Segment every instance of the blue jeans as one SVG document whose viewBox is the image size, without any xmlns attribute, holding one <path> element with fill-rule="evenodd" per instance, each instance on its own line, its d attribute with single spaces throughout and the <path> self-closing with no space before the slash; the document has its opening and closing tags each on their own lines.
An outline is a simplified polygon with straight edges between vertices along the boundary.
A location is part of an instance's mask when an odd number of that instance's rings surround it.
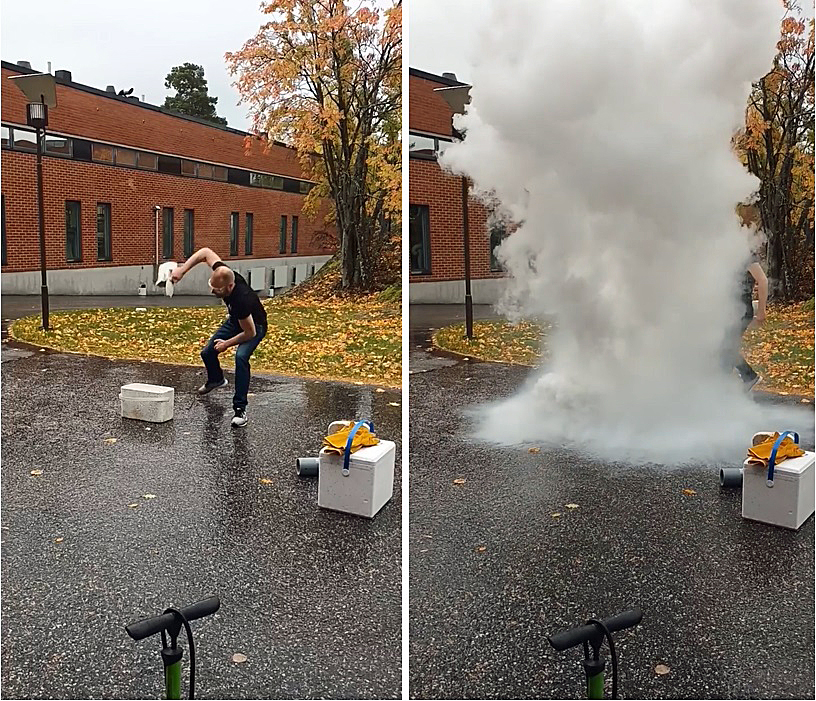
<svg viewBox="0 0 816 701">
<path fill-rule="evenodd" d="M 239 345 L 235 355 L 235 391 L 233 399 L 233 409 L 245 409 L 248 403 L 247 396 L 250 379 L 250 357 L 265 335 L 267 327 L 255 325 L 256 333 L 254 338 Z M 227 340 L 243 332 L 239 324 L 230 317 L 228 318 L 213 335 L 200 354 L 207 370 L 207 383 L 223 382 L 224 376 L 214 345 L 216 340 Z"/>
</svg>

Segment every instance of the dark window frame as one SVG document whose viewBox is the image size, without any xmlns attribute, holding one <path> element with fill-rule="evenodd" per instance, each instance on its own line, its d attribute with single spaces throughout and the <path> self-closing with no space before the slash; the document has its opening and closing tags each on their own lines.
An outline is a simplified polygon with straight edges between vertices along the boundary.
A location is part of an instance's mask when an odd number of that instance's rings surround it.
<svg viewBox="0 0 816 701">
<path fill-rule="evenodd" d="M 81 201 L 73 200 L 65 200 L 65 233 L 66 237 L 65 244 L 66 263 L 78 263 L 82 262 L 82 246 L 81 205 Z M 76 229 L 74 242 L 75 250 L 71 245 L 69 230 L 69 211 L 75 209 Z M 75 257 L 71 255 L 75 253 Z"/>
<path fill-rule="evenodd" d="M 162 256 L 165 260 L 169 260 L 173 258 L 174 246 L 174 207 L 162 207 Z"/>
<path fill-rule="evenodd" d="M 230 212 L 230 231 L 229 256 L 238 256 L 239 244 L 239 212 Z"/>
<path fill-rule="evenodd" d="M 427 205 L 409 204 L 409 275 L 430 275 L 432 271 L 430 225 L 430 207 Z M 420 221 L 421 230 L 420 235 L 422 239 L 421 244 L 422 248 L 425 249 L 424 258 L 425 267 L 422 269 L 413 266 L 413 249 L 415 244 L 412 243 L 411 228 L 416 221 Z"/>
<path fill-rule="evenodd" d="M 97 202 L 96 209 L 96 213 L 97 221 L 96 225 L 97 255 L 97 261 L 102 262 L 111 262 L 113 257 L 112 254 L 112 210 L 111 203 L 107 202 Z M 104 217 L 105 229 L 102 233 L 106 251 L 106 257 L 100 256 L 99 251 L 100 233 L 99 229 L 100 207 L 106 216 Z"/>
<path fill-rule="evenodd" d="M 293 254 L 297 253 L 298 237 L 299 219 L 297 215 L 293 215 L 291 219 L 291 244 L 290 252 Z"/>
<path fill-rule="evenodd" d="M 254 226 L 254 214 L 248 211 L 245 215 L 245 255 L 252 255 Z"/>
<path fill-rule="evenodd" d="M 281 215 L 280 228 L 279 254 L 286 254 L 287 231 L 288 225 L 288 220 L 286 215 Z"/>
<path fill-rule="evenodd" d="M 7 248 L 6 239 L 7 235 L 6 230 L 6 219 L 5 196 L 3 192 L 0 196 L 0 228 L 1 226 L 0 235 L 1 237 L 0 264 L 4 266 L 8 265 L 7 256 Z"/>
<path fill-rule="evenodd" d="M 194 211 L 193 209 L 184 209 L 184 230 L 183 253 L 185 258 L 189 258 L 193 254 L 195 237 L 194 226 L 195 222 Z"/>
</svg>

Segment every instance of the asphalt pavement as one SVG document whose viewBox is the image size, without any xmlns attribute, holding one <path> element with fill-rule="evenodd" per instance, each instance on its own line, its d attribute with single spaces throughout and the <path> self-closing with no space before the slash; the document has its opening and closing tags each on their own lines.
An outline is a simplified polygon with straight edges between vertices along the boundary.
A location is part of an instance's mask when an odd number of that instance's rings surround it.
<svg viewBox="0 0 816 701">
<path fill-rule="evenodd" d="M 231 390 L 199 398 L 193 393 L 204 377 L 198 368 L 117 361 L 37 350 L 4 342 L 2 353 L 2 685 L 6 698 L 158 698 L 163 690 L 159 638 L 134 643 L 125 633 L 125 623 L 216 594 L 222 599 L 221 610 L 211 618 L 194 622 L 198 698 L 399 698 L 401 691 L 401 574 L 400 405 L 400 392 L 347 384 L 253 376 L 247 428 L 231 430 Z M 316 455 L 329 422 L 343 418 L 372 418 L 379 435 L 398 443 L 394 497 L 372 521 L 317 507 L 317 482 L 296 477 L 295 458 Z M 119 418 L 119 387 L 135 381 L 175 387 L 175 418 L 166 424 L 151 424 Z M 232 662 L 234 653 L 246 655 L 246 663 Z M 4 298 L 3 318 L 13 316 Z"/>
<path fill-rule="evenodd" d="M 420 699 L 556 699 L 585 698 L 581 648 L 559 654 L 550 647 L 547 636 L 596 616 L 605 617 L 635 606 L 644 611 L 641 625 L 616 636 L 621 699 L 807 699 L 814 697 L 814 517 L 797 532 L 743 520 L 740 491 L 719 489 L 717 465 L 693 465 L 672 469 L 600 462 L 565 449 L 491 446 L 472 438 L 467 409 L 514 393 L 526 382 L 530 369 L 469 361 L 428 351 L 430 331 L 446 323 L 443 315 L 412 307 L 410 402 L 410 697 Z M 785 401 L 759 394 L 757 401 Z M 657 674 L 658 664 L 668 668 L 668 673 Z M 813 448 L 812 433 L 804 446 Z"/>
</svg>

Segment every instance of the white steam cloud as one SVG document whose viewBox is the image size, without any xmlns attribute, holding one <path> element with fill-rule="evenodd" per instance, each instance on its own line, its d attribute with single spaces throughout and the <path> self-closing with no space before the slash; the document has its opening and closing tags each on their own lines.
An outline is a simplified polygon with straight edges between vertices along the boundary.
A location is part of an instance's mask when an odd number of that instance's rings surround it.
<svg viewBox="0 0 816 701">
<path fill-rule="evenodd" d="M 558 328 L 548 341 L 552 356 L 544 372 L 517 396 L 485 410 L 480 434 L 487 439 L 515 443 L 540 441 L 579 445 L 602 458 L 671 463 L 738 458 L 756 430 L 796 428 L 812 436 L 811 414 L 758 404 L 719 366 L 724 333 L 741 315 L 736 288 L 751 248 L 748 229 L 742 228 L 734 207 L 757 191 L 758 181 L 738 162 L 730 139 L 742 124 L 750 85 L 772 67 L 782 10 L 779 0 L 517 0 L 498 2 L 478 41 L 479 54 L 472 71 L 472 103 L 457 125 L 466 131 L 466 141 L 448 148 L 441 160 L 444 167 L 471 176 L 476 193 L 500 204 L 505 217 L 522 224 L 500 247 L 499 256 L 513 279 L 501 309 L 513 318 L 554 318 Z"/>
</svg>

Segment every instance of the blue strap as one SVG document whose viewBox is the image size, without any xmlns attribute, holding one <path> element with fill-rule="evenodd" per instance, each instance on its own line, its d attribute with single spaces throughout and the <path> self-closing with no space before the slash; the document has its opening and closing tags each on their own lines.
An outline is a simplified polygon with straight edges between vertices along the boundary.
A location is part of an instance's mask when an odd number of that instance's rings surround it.
<svg viewBox="0 0 816 701">
<path fill-rule="evenodd" d="M 791 434 L 793 435 L 793 440 L 797 445 L 799 442 L 799 433 L 792 431 L 782 432 L 775 442 L 771 452 L 768 465 L 767 486 L 772 487 L 775 485 L 773 480 L 774 476 L 775 461 L 778 448 L 786 437 Z"/>
<path fill-rule="evenodd" d="M 372 434 L 374 430 L 372 421 L 366 420 L 361 420 L 356 423 L 350 432 L 347 441 L 344 453 L 344 462 L 342 470 L 343 476 L 348 476 L 350 471 L 349 466 L 351 454 L 351 448 L 353 439 L 360 426 L 367 425 Z"/>
</svg>

